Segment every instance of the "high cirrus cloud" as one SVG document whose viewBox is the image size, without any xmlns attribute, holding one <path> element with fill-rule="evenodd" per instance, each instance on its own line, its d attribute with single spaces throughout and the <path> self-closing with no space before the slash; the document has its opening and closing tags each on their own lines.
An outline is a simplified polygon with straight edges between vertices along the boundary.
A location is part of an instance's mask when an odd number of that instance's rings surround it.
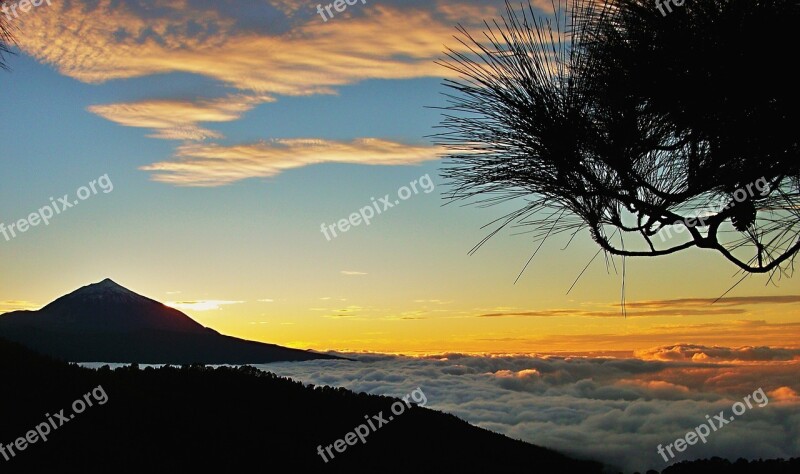
<svg viewBox="0 0 800 474">
<path fill-rule="evenodd" d="M 315 139 L 279 139 L 244 145 L 226 146 L 215 144 L 187 144 L 179 147 L 174 160 L 152 164 L 141 168 L 154 173 L 153 180 L 180 186 L 219 186 L 254 177 L 271 177 L 293 168 L 322 163 L 345 163 L 371 165 L 407 165 L 437 159 L 438 148 L 429 146 L 417 146 L 377 139 L 360 139 L 347 142 Z"/>
</svg>

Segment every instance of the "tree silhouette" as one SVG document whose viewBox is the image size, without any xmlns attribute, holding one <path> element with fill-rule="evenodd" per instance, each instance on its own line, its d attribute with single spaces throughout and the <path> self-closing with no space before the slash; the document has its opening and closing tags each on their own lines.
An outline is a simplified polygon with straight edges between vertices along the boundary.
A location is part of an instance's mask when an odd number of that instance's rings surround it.
<svg viewBox="0 0 800 474">
<path fill-rule="evenodd" d="M 665 15 L 649 0 L 553 0 L 554 18 L 540 18 L 530 2 L 518 11 L 506 2 L 506 13 L 499 21 L 485 22 L 483 35 L 474 36 L 460 25 L 458 40 L 467 50 L 449 49 L 442 64 L 459 76 L 445 82 L 447 103 L 436 141 L 449 151 L 442 173 L 449 188 L 447 199 L 489 205 L 512 201 L 520 206 L 497 221 L 496 227 L 473 251 L 506 226 L 529 228 L 539 246 L 550 236 L 587 230 L 603 252 L 624 257 L 663 256 L 695 247 L 716 251 L 746 273 L 787 274 L 800 247 L 800 168 L 797 125 L 800 121 L 800 102 L 793 70 L 794 25 L 800 20 L 800 4 L 795 0 L 688 0 Z"/>
<path fill-rule="evenodd" d="M 15 42 L 14 36 L 13 34 L 14 28 L 9 17 L 3 14 L 0 14 L 0 69 L 9 69 L 5 59 L 5 54 L 10 54 L 11 52 L 10 48 Z"/>
</svg>

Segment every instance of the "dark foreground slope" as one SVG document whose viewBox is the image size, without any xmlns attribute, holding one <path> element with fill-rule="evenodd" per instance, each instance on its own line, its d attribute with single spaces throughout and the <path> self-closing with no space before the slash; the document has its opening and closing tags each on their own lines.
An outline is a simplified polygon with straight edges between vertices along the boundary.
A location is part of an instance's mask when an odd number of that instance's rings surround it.
<svg viewBox="0 0 800 474">
<path fill-rule="evenodd" d="M 717 457 L 718 458 L 690 461 L 684 461 L 676 464 L 664 470 L 661 474 L 707 474 L 712 473 L 735 474 L 797 474 L 800 470 L 800 458 L 795 458 L 788 460 L 781 459 L 775 460 L 754 460 L 750 461 L 742 459 L 733 462 Z"/>
<path fill-rule="evenodd" d="M 294 349 L 222 335 L 212 329 L 204 327 L 180 311 L 126 289 L 107 278 L 101 282 L 86 286 L 59 298 L 38 311 L 18 311 L 0 315 L 0 337 L 18 342 L 39 352 L 68 361 L 165 364 L 252 364 L 282 361 L 295 361 L 337 358 L 330 355 Z"/>
<path fill-rule="evenodd" d="M 224 472 L 250 472 L 249 466 L 259 472 L 429 473 L 444 472 L 560 473 L 573 472 L 588 474 L 601 472 L 597 463 L 575 461 L 553 451 L 511 439 L 467 424 L 456 417 L 415 406 L 366 437 L 367 443 L 350 446 L 326 464 L 317 453 L 317 445 L 330 445 L 364 422 L 365 415 L 390 414 L 390 405 L 397 400 L 324 387 L 313 388 L 251 368 L 206 368 L 201 366 L 140 370 L 136 368 L 90 370 L 47 359 L 0 338 L 0 443 L 9 445 L 47 419 L 47 413 L 60 426 L 57 416 L 62 408 L 68 421 L 50 433 L 48 441 L 28 445 L 8 462 L 0 455 L 0 472 L 163 472 L 190 472 L 194 468 Z M 94 405 L 69 420 L 73 402 L 100 386 L 107 397 L 88 395 Z"/>
</svg>

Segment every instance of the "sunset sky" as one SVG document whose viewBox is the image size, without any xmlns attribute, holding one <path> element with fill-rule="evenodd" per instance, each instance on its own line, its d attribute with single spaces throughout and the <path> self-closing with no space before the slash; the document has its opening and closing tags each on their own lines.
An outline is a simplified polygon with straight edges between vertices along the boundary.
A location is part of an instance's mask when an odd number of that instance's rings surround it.
<svg viewBox="0 0 800 474">
<path fill-rule="evenodd" d="M 458 48 L 455 25 L 479 32 L 481 20 L 498 17 L 502 1 L 367 0 L 324 22 L 315 3 L 292 0 L 215 1 L 204 0 L 112 1 L 51 0 L 15 18 L 20 54 L 7 58 L 12 72 L 0 72 L 3 126 L 0 130 L 0 222 L 9 225 L 68 193 L 73 201 L 77 189 L 106 174 L 114 191 L 100 193 L 8 241 L 0 234 L 0 312 L 37 308 L 81 286 L 109 278 L 134 291 L 183 310 L 199 322 L 225 334 L 301 348 L 417 354 L 449 351 L 515 353 L 635 351 L 647 359 L 655 346 L 675 345 L 800 347 L 800 278 L 750 276 L 719 302 L 711 304 L 741 279 L 735 268 L 711 251 L 693 250 L 665 258 L 626 261 L 627 318 L 621 315 L 621 260 L 612 265 L 599 256 L 570 293 L 566 292 L 598 249 L 585 231 L 567 245 L 567 236 L 550 239 L 515 284 L 515 280 L 537 246 L 523 229 L 509 229 L 494 237 L 472 257 L 467 253 L 492 229 L 483 227 L 513 207 L 482 208 L 444 205 L 440 153 L 430 137 L 439 121 L 446 69 L 435 63 L 447 47 Z M 436 190 L 419 194 L 329 241 L 320 230 L 320 224 L 333 224 L 388 194 L 395 201 L 398 189 L 429 174 Z"/>
</svg>

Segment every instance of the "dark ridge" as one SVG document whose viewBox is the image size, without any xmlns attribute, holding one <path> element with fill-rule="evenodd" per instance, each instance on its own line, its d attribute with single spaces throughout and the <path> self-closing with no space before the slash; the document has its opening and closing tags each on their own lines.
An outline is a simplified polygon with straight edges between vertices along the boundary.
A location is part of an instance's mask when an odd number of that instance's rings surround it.
<svg viewBox="0 0 800 474">
<path fill-rule="evenodd" d="M 387 420 L 391 414 L 390 407 L 397 399 L 355 393 L 339 388 L 309 386 L 246 366 L 212 368 L 196 365 L 142 370 L 136 365 L 114 370 L 104 368 L 92 370 L 51 360 L 0 339 L 0 377 L 6 382 L 0 396 L 3 418 L 0 427 L 0 443 L 10 444 L 62 409 L 68 418 L 73 401 L 101 386 L 108 400 L 101 406 L 91 395 L 94 405 L 50 433 L 48 442 L 37 441 L 6 462 L 0 455 L 0 469 L 4 472 L 159 472 L 199 470 L 285 472 L 411 473 L 415 472 L 600 473 L 600 463 L 574 460 L 556 452 L 475 427 L 451 415 L 412 405 L 407 411 L 368 435 L 365 444 L 355 443 L 326 464 L 317 453 L 317 445 L 329 446 L 365 422 L 365 416 L 382 414 Z"/>
</svg>

